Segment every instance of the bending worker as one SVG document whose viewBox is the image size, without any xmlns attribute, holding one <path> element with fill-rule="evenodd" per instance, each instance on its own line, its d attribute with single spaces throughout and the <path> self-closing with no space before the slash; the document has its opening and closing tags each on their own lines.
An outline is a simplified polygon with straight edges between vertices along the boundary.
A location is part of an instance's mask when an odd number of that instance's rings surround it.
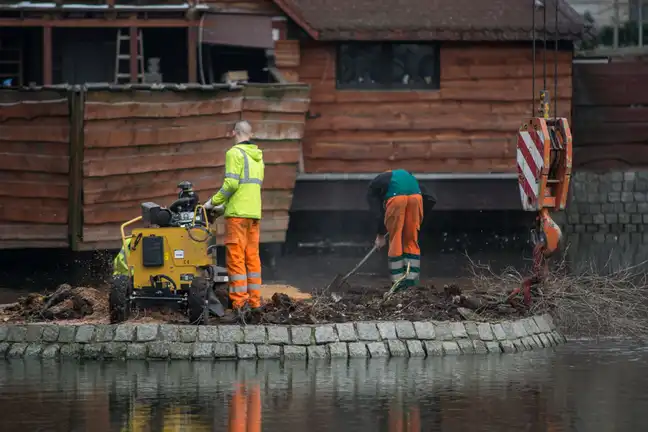
<svg viewBox="0 0 648 432">
<path fill-rule="evenodd" d="M 260 221 L 262 213 L 261 188 L 264 177 L 264 166 L 262 150 L 251 141 L 252 131 L 250 124 L 246 121 L 241 121 L 236 124 L 232 133 L 237 143 L 227 151 L 225 159 L 225 177 L 221 189 L 204 204 L 205 209 L 220 214 L 224 213 L 226 230 L 225 239 L 227 268 L 229 279 L 229 296 L 234 310 L 241 313 L 248 307 L 254 310 L 260 308 L 261 265 L 259 253 Z"/>
<path fill-rule="evenodd" d="M 389 243 L 388 258 L 392 283 L 400 279 L 406 273 L 408 263 L 410 267 L 407 277 L 396 289 L 401 289 L 417 285 L 419 280 L 420 270 L 420 249 L 418 239 L 420 228 L 423 218 L 424 197 L 431 209 L 436 203 L 436 198 L 431 194 L 423 190 L 414 176 L 405 170 L 398 169 L 380 174 L 370 182 L 367 196 L 371 210 L 376 216 L 377 235 L 375 241 L 375 246 L 380 250 L 386 243 L 386 234 L 389 233 Z"/>
</svg>

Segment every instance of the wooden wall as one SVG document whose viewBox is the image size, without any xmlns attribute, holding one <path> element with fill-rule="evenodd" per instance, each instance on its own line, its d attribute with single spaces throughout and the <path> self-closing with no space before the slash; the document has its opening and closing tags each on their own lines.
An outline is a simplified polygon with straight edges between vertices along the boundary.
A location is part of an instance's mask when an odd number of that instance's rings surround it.
<svg viewBox="0 0 648 432">
<path fill-rule="evenodd" d="M 252 123 L 255 140 L 264 152 L 266 169 L 262 195 L 263 203 L 262 242 L 284 242 L 297 172 L 301 157 L 301 141 L 304 131 L 305 115 L 309 105 L 309 87 L 305 85 L 264 84 L 229 91 L 225 86 L 189 89 L 175 86 L 153 90 L 105 87 L 86 90 L 44 88 L 21 92 L 9 90 L 0 93 L 0 248 L 70 247 L 75 250 L 120 248 L 120 224 L 140 215 L 142 202 L 152 201 L 167 207 L 178 196 L 177 184 L 184 180 L 192 181 L 203 203 L 221 187 L 224 174 L 225 153 L 234 143 L 226 135 L 241 118 Z M 216 229 L 221 244 L 224 231 L 221 219 Z"/>
<path fill-rule="evenodd" d="M 168 206 L 177 196 L 177 184 L 184 180 L 191 180 L 203 201 L 218 190 L 223 181 L 225 153 L 234 143 L 225 135 L 241 117 L 251 122 L 259 146 L 263 149 L 266 168 L 263 196 L 262 242 L 284 242 L 300 153 L 300 140 L 303 134 L 304 114 L 308 107 L 308 86 L 293 87 L 266 85 L 235 91 L 220 90 L 214 91 L 155 92 L 145 91 L 89 91 L 86 98 L 84 114 L 83 171 L 83 221 L 78 249 L 109 248 L 119 246 L 119 224 L 139 215 L 141 202 L 151 201 Z M 221 219 L 217 228 L 220 244 L 224 232 Z"/>
<path fill-rule="evenodd" d="M 63 247 L 68 247 L 69 137 L 70 133 L 68 96 L 66 91 L 49 90 L 40 92 L 24 91 L 4 91 L 0 93 L 0 248 Z"/>
<path fill-rule="evenodd" d="M 622 169 L 648 166 L 648 63 L 644 62 L 623 62 L 604 64 L 574 64 L 574 164 L 576 169 Z"/>
<path fill-rule="evenodd" d="M 338 172 L 377 172 L 397 167 L 417 172 L 515 172 L 515 136 L 522 120 L 530 116 L 532 108 L 532 55 L 530 47 L 445 43 L 440 50 L 440 91 L 338 91 L 335 84 L 336 52 L 334 45 L 315 42 L 302 42 L 298 72 L 299 80 L 312 85 L 310 113 L 316 117 L 307 121 L 304 145 L 305 171 L 311 173 Z M 572 52 L 561 52 L 559 56 L 558 87 L 558 114 L 569 116 L 571 107 L 572 83 Z M 542 87 L 542 52 L 539 48 L 536 72 L 536 94 Z M 553 51 L 548 56 L 549 89 L 553 96 Z"/>
</svg>

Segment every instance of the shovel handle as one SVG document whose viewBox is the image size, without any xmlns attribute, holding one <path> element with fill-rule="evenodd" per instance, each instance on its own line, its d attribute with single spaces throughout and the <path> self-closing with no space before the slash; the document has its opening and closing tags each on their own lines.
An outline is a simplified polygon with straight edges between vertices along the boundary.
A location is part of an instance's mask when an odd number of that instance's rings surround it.
<svg viewBox="0 0 648 432">
<path fill-rule="evenodd" d="M 377 248 L 374 244 L 374 246 L 362 260 L 348 273 L 343 277 L 342 281 L 344 281 L 347 279 L 357 271 L 369 258 L 376 250 Z"/>
</svg>

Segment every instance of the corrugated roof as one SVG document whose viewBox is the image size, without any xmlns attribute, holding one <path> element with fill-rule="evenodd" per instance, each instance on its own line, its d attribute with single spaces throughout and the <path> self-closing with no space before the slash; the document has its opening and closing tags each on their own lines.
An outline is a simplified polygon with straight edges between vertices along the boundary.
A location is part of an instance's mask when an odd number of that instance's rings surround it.
<svg viewBox="0 0 648 432">
<path fill-rule="evenodd" d="M 555 33 L 556 1 L 559 7 L 558 20 L 558 33 L 563 40 L 580 39 L 584 24 L 582 18 L 563 0 L 442 0 L 274 0 L 278 5 L 313 37 L 319 40 L 506 40 L 532 41 L 532 18 L 534 3 L 546 3 L 547 32 L 552 38 Z M 536 6 L 536 37 L 541 38 L 543 31 L 544 6 Z"/>
</svg>

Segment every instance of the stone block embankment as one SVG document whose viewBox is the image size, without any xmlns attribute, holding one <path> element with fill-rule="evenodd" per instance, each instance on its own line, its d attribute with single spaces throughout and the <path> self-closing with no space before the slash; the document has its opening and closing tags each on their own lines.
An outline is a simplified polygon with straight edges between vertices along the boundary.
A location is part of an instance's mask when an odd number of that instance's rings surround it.
<svg viewBox="0 0 648 432">
<path fill-rule="evenodd" d="M 273 325 L 254 325 L 242 326 L 232 325 L 198 326 L 163 324 L 73 325 L 51 324 L 47 323 L 0 325 L 0 358 L 30 358 L 137 359 L 189 359 L 202 360 L 225 359 L 298 359 L 391 357 L 419 357 L 466 354 L 509 353 L 552 347 L 565 342 L 565 338 L 556 328 L 551 317 L 546 314 L 518 320 L 494 323 L 460 322 L 359 322 L 332 324 L 283 326 Z"/>
</svg>

